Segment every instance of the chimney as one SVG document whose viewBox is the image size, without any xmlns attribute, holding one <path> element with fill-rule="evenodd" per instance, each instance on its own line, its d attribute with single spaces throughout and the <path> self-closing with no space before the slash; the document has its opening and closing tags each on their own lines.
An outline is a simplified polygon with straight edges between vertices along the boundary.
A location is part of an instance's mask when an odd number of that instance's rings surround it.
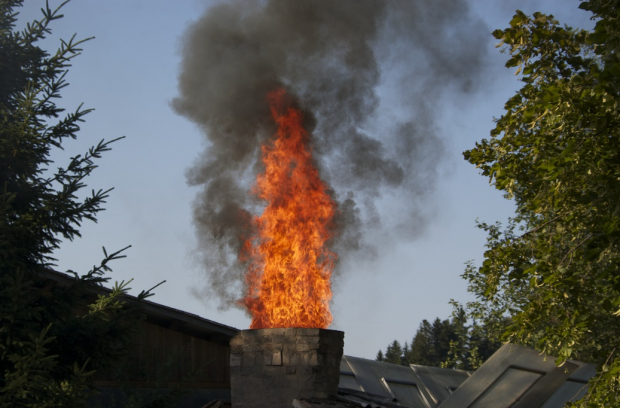
<svg viewBox="0 0 620 408">
<path fill-rule="evenodd" d="M 230 341 L 231 353 L 230 361 L 231 371 L 231 395 L 233 408 L 290 408 L 294 399 L 305 398 L 326 398 L 337 393 L 341 360 L 343 352 L 343 343 L 344 333 L 340 331 L 310 328 L 276 328 L 272 329 L 254 329 L 241 331 Z"/>
</svg>

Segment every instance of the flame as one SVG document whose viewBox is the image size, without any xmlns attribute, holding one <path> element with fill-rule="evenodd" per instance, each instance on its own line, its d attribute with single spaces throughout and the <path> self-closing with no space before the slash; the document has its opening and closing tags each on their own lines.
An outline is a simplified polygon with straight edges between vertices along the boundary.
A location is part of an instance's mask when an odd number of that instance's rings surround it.
<svg viewBox="0 0 620 408">
<path fill-rule="evenodd" d="M 248 290 L 245 297 L 241 302 L 252 314 L 251 329 L 287 327 L 327 328 L 333 320 L 328 306 L 332 296 L 330 279 L 336 257 L 325 245 L 331 234 L 330 229 L 336 209 L 335 203 L 327 193 L 327 189 L 313 163 L 308 133 L 302 126 L 303 113 L 291 105 L 284 90 L 277 90 L 268 94 L 271 113 L 278 127 L 277 133 L 271 141 L 262 146 L 262 158 L 266 170 L 257 177 L 253 192 L 266 203 L 263 215 L 252 218 L 256 234 L 245 241 L 240 258 L 249 265 L 246 277 Z"/>
</svg>

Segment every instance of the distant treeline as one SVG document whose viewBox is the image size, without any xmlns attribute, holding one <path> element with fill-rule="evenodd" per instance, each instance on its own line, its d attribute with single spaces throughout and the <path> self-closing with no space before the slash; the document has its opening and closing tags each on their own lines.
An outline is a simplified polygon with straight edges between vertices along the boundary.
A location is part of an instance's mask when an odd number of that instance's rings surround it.
<svg viewBox="0 0 620 408">
<path fill-rule="evenodd" d="M 427 320 L 423 320 L 410 343 L 406 342 L 402 345 L 397 339 L 388 345 L 385 351 L 379 350 L 375 360 L 402 365 L 414 364 L 419 365 L 470 370 L 475 370 L 502 345 L 495 331 L 491 332 L 485 325 L 478 324 L 474 321 L 470 323 L 466 312 L 462 309 L 458 309 L 450 319 L 443 320 L 436 318 L 432 323 Z M 507 324 L 510 319 L 506 319 L 500 326 Z"/>
</svg>

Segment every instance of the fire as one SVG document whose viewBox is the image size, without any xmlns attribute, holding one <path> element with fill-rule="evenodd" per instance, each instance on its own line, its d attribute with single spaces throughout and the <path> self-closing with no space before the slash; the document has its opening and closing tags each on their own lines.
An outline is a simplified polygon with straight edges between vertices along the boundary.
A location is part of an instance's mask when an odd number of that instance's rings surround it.
<svg viewBox="0 0 620 408">
<path fill-rule="evenodd" d="M 327 328 L 333 320 L 328 306 L 332 296 L 330 279 L 336 257 L 325 245 L 331 236 L 330 229 L 337 205 L 327 193 L 327 189 L 313 163 L 308 133 L 302 126 L 303 113 L 291 105 L 284 90 L 278 90 L 268 94 L 271 113 L 278 127 L 274 139 L 262 146 L 262 158 L 266 170 L 257 177 L 254 193 L 267 203 L 262 215 L 254 217 L 253 222 L 256 234 L 245 242 L 240 259 L 248 263 L 247 281 L 248 290 L 242 302 L 252 314 L 251 328 L 303 327 L 308 328 Z"/>
</svg>

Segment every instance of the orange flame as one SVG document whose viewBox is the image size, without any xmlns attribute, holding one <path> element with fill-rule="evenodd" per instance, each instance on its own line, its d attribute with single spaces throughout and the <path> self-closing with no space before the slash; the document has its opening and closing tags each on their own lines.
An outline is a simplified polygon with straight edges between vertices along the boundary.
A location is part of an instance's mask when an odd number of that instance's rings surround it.
<svg viewBox="0 0 620 408">
<path fill-rule="evenodd" d="M 328 306 L 332 296 L 330 279 L 336 257 L 326 246 L 326 241 L 331 237 L 330 229 L 336 206 L 313 164 L 308 135 L 302 125 L 303 113 L 288 103 L 285 90 L 277 90 L 267 95 L 273 117 L 278 127 L 274 140 L 262 147 L 262 159 L 265 165 L 265 171 L 257 177 L 254 192 L 267 203 L 262 215 L 253 219 L 256 235 L 246 241 L 241 256 L 242 261 L 248 262 L 248 272 L 246 276 L 248 291 L 242 302 L 252 314 L 251 329 L 288 327 L 327 328 L 333 320 Z"/>
</svg>

